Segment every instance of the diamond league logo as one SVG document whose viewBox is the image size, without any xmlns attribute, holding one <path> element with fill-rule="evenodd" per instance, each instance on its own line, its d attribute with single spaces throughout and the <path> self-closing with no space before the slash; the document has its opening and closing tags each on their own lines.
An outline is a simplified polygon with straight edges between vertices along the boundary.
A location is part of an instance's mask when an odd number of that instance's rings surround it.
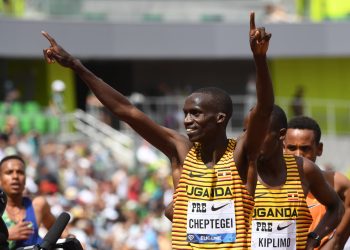
<svg viewBox="0 0 350 250">
<path fill-rule="evenodd" d="M 193 234 L 189 234 L 191 235 L 188 235 L 188 239 L 191 241 L 195 238 Z"/>
</svg>

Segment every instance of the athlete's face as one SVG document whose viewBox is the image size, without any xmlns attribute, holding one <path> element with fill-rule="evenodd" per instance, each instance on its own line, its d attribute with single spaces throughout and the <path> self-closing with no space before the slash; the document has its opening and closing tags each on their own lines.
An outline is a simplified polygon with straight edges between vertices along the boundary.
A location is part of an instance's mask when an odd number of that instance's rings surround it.
<svg viewBox="0 0 350 250">
<path fill-rule="evenodd" d="M 280 128 L 282 127 L 280 123 L 281 121 L 278 120 L 276 116 L 272 115 L 271 114 L 269 126 L 263 143 L 260 150 L 260 154 L 258 159 L 261 161 L 265 161 L 270 160 L 275 157 L 279 157 L 277 156 L 282 152 L 283 148 L 282 144 L 286 134 L 286 128 Z"/>
<path fill-rule="evenodd" d="M 287 131 L 286 137 L 284 141 L 284 149 L 286 153 L 288 153 L 307 158 L 314 162 L 316 161 L 316 158 L 322 154 L 323 147 L 322 143 L 317 143 L 315 139 L 315 135 L 313 130 L 305 129 L 293 129 L 289 128 Z"/>
<path fill-rule="evenodd" d="M 24 190 L 25 186 L 25 167 L 23 163 L 19 160 L 17 159 L 9 159 L 2 164 L 0 170 L 0 184 L 5 193 L 9 195 L 15 195 L 22 194 Z"/>
<path fill-rule="evenodd" d="M 260 150 L 258 158 L 259 161 L 264 161 L 269 159 L 275 154 L 276 150 L 278 150 L 280 146 L 280 141 L 284 139 L 285 133 L 285 129 L 277 130 L 279 129 L 274 128 L 272 123 L 273 119 L 270 119 L 270 122 L 268 130 L 266 134 L 263 142 L 260 148 Z M 247 116 L 244 118 L 243 125 L 243 132 L 247 131 L 249 120 L 250 122 L 250 111 Z"/>
<path fill-rule="evenodd" d="M 188 136 L 191 142 L 199 142 L 208 141 L 209 138 L 215 136 L 218 127 L 218 123 L 225 114 L 217 112 L 212 102 L 212 96 L 208 94 L 198 93 L 194 93 L 186 98 L 183 110 L 184 112 L 184 125 Z"/>
<path fill-rule="evenodd" d="M 283 135 L 281 135 L 281 131 L 277 130 L 274 130 L 270 128 L 267 133 L 265 137 L 264 141 L 260 149 L 260 153 L 258 159 L 261 161 L 269 160 L 275 153 L 280 148 L 280 144 L 281 136 L 285 136 Z"/>
</svg>

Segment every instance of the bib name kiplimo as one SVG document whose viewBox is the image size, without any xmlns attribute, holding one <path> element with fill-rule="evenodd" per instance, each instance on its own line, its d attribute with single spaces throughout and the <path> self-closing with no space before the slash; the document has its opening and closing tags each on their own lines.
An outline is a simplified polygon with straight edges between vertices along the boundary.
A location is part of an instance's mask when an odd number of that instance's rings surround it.
<svg viewBox="0 0 350 250">
<path fill-rule="evenodd" d="M 270 249 L 270 248 L 274 248 L 289 247 L 291 246 L 291 239 L 289 238 L 259 238 L 258 245 L 259 243 L 259 247 L 262 247 Z"/>
</svg>

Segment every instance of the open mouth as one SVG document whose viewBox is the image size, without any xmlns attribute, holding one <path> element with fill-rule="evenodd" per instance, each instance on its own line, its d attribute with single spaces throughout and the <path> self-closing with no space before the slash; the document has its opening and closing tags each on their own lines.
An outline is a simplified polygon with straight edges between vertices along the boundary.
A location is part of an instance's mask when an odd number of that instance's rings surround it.
<svg viewBox="0 0 350 250">
<path fill-rule="evenodd" d="M 10 184 L 11 188 L 12 188 L 16 189 L 20 187 L 20 184 L 18 183 L 12 183 L 14 184 Z"/>
<path fill-rule="evenodd" d="M 186 128 L 186 133 L 188 134 L 192 134 L 196 132 L 198 130 L 194 128 Z"/>
</svg>

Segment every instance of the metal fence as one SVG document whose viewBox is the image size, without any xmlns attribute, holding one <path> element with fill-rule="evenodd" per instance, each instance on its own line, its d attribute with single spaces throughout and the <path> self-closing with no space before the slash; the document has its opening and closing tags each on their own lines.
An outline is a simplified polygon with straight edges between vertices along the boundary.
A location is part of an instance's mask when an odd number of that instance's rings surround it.
<svg viewBox="0 0 350 250">
<path fill-rule="evenodd" d="M 318 121 L 321 127 L 323 134 L 328 135 L 350 135 L 350 100 L 320 99 L 316 99 L 306 98 L 304 109 L 306 115 L 311 117 Z M 138 107 L 159 123 L 171 128 L 183 131 L 183 114 L 182 110 L 185 96 L 167 96 L 165 97 L 148 97 L 141 100 L 136 100 L 135 103 Z M 241 132 L 242 130 L 243 119 L 255 102 L 255 98 L 250 96 L 240 95 L 231 96 L 233 103 L 233 114 L 228 127 L 228 134 L 236 134 Z M 290 108 L 291 98 L 277 97 L 276 100 L 276 104 L 280 105 L 285 111 L 288 118 L 293 117 Z"/>
<path fill-rule="evenodd" d="M 350 101 L 313 99 L 305 99 L 305 115 L 311 116 L 319 122 L 322 132 L 322 140 L 325 144 L 323 154 L 317 162 L 322 166 L 330 163 L 337 169 L 347 174 L 350 164 L 349 157 L 348 157 L 350 145 Z M 93 116 L 79 110 L 72 114 L 67 114 L 62 121 L 66 124 L 61 127 L 67 129 L 74 128 L 79 132 L 99 142 L 106 147 L 110 148 L 114 152 L 115 158 L 121 162 L 133 163 L 133 156 L 135 152 L 135 134 L 131 128 L 124 123 L 120 122 L 118 131 L 100 122 Z M 134 95 L 129 98 L 142 110 L 154 120 L 163 125 L 185 133 L 183 123 L 183 114 L 182 110 L 185 97 L 181 96 L 157 97 L 143 97 L 139 95 Z M 245 115 L 255 102 L 254 98 L 247 96 L 231 96 L 234 104 L 233 115 L 228 127 L 228 135 L 231 137 L 237 137 L 242 131 L 242 123 Z M 291 100 L 290 98 L 277 97 L 275 102 L 279 105 L 286 111 L 288 118 L 292 116 L 289 108 Z M 73 139 L 73 137 L 70 130 L 62 131 L 60 138 Z"/>
</svg>

